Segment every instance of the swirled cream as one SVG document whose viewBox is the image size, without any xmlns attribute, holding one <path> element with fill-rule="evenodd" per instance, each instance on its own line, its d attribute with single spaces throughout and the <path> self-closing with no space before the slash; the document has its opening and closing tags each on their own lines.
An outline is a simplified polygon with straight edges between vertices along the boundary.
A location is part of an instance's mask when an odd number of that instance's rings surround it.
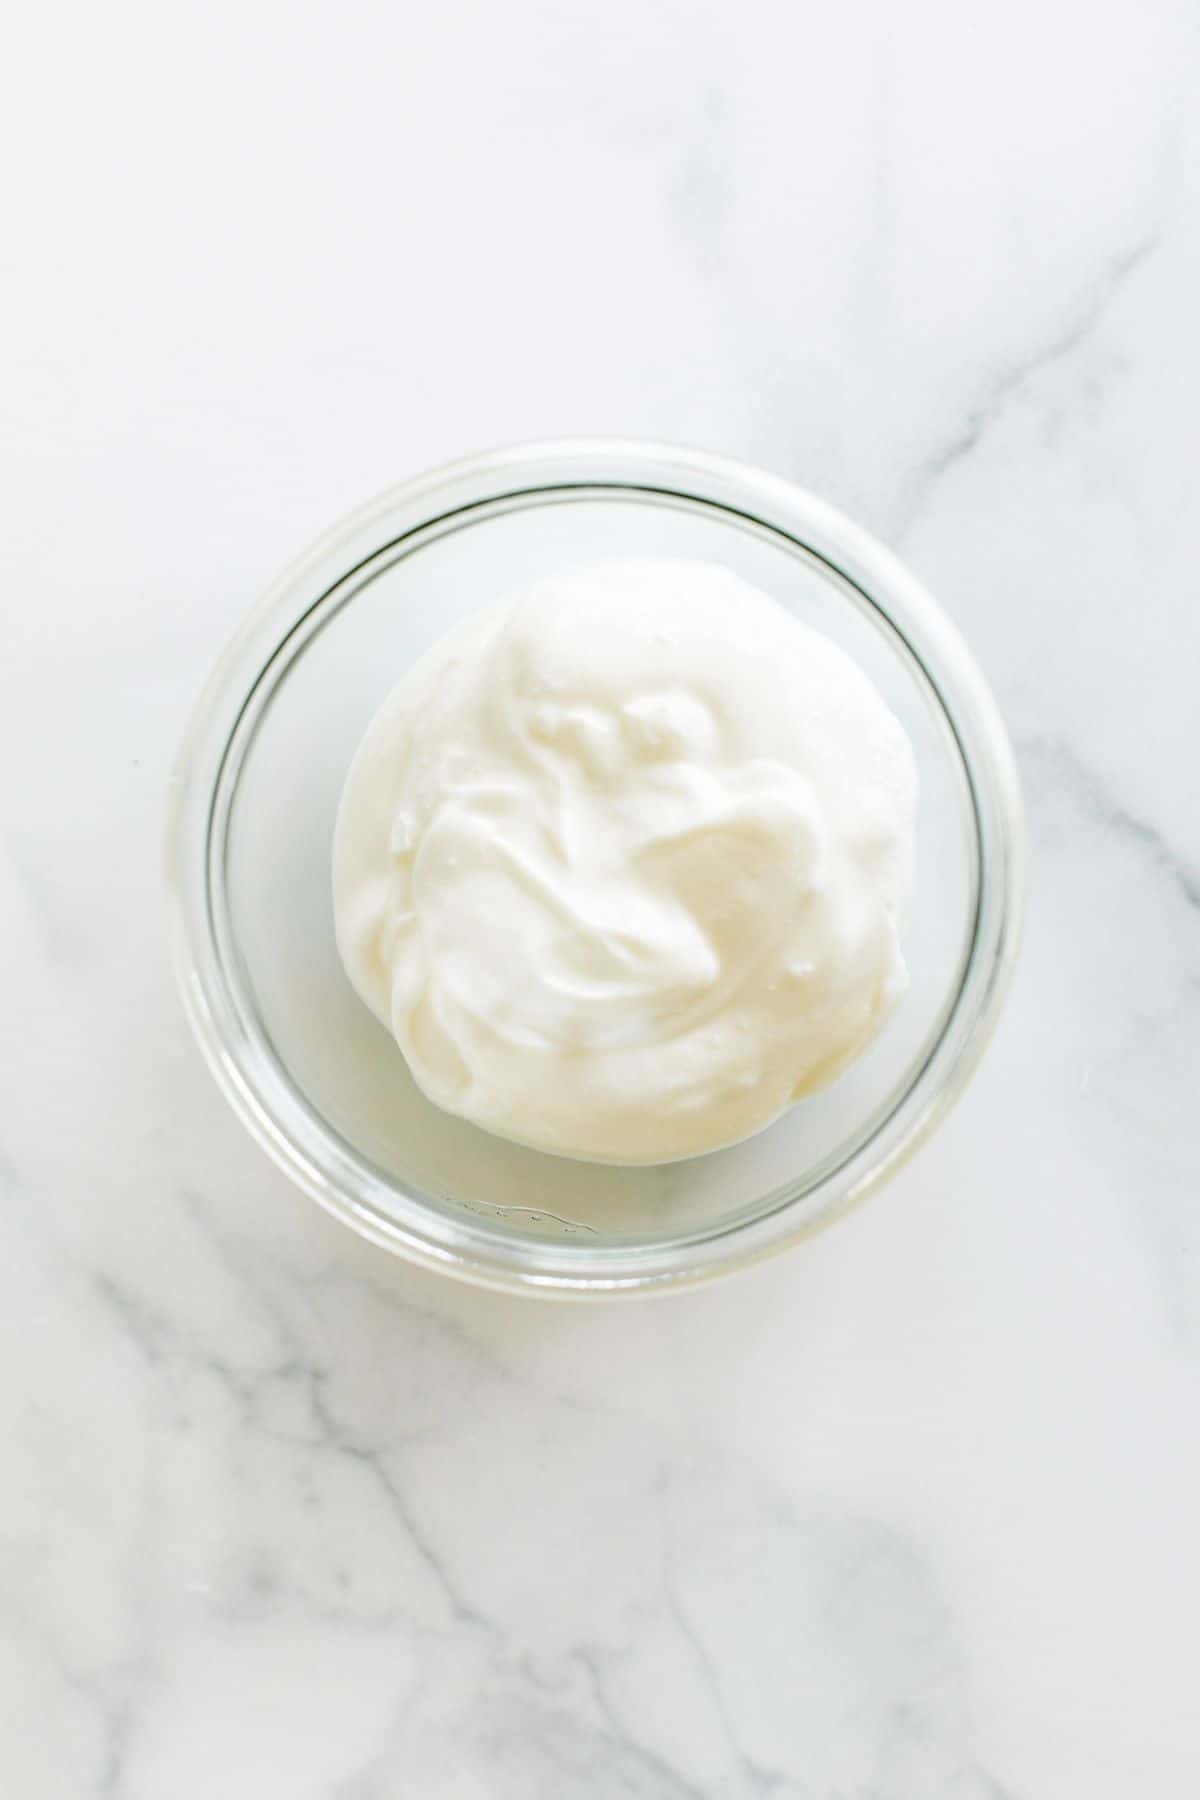
<svg viewBox="0 0 1200 1800">
<path fill-rule="evenodd" d="M 915 797 L 914 759 L 904 732 L 863 673 L 840 649 L 723 567 L 696 562 L 616 559 L 567 572 L 450 634 L 404 676 L 370 726 L 348 775 L 334 838 L 334 902 L 339 951 L 356 990 L 393 1033 L 420 1087 L 438 1106 L 508 1138 L 574 1158 L 631 1163 L 664 1162 L 732 1143 L 766 1126 L 793 1101 L 831 1081 L 872 1039 L 907 981 L 898 934 L 911 882 Z"/>
</svg>

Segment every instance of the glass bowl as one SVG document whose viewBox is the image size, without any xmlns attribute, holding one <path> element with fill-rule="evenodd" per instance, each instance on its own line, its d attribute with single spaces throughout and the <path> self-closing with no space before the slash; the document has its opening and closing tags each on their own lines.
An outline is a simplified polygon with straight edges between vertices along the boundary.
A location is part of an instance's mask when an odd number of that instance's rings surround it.
<svg viewBox="0 0 1200 1800">
<path fill-rule="evenodd" d="M 370 1239 L 421 1264 L 500 1289 L 581 1296 L 668 1289 L 741 1265 L 813 1232 L 879 1186 L 929 1132 L 964 1086 L 992 1028 L 1016 951 L 1022 881 L 1021 809 L 1013 759 L 995 704 L 952 625 L 892 555 L 830 507 L 775 476 L 706 454 L 606 439 L 534 445 L 477 456 L 396 487 L 331 531 L 275 584 L 226 650 L 199 703 L 173 781 L 168 859 L 173 949 L 187 1014 L 231 1106 L 280 1167 L 323 1206 Z M 740 1146 L 666 1166 L 630 1168 L 575 1163 L 504 1142 L 438 1110 L 418 1091 L 395 1044 L 352 991 L 335 950 L 330 887 L 331 834 L 344 775 L 367 722 L 402 671 L 462 616 L 568 564 L 630 554 L 693 557 L 723 562 L 839 643 L 865 668 L 912 737 L 920 776 L 917 882 L 905 945 L 912 985 L 877 1041 L 839 1081 Z"/>
</svg>

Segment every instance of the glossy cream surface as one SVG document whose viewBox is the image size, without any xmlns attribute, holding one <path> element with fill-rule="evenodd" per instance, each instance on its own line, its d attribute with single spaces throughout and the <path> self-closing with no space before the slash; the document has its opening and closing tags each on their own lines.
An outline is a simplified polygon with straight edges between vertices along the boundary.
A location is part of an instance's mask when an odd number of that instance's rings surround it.
<svg viewBox="0 0 1200 1800">
<path fill-rule="evenodd" d="M 899 934 L 912 876 L 916 776 L 907 737 L 865 676 L 843 652 L 728 570 L 710 563 L 652 560 L 602 562 L 565 572 L 460 627 L 403 676 L 368 729 L 346 781 L 334 843 L 334 899 L 339 952 L 359 994 L 393 1033 L 421 1089 L 438 1105 L 496 1133 L 569 1157 L 630 1163 L 669 1161 L 738 1141 L 772 1122 L 791 1102 L 831 1081 L 871 1041 L 906 984 Z"/>
</svg>

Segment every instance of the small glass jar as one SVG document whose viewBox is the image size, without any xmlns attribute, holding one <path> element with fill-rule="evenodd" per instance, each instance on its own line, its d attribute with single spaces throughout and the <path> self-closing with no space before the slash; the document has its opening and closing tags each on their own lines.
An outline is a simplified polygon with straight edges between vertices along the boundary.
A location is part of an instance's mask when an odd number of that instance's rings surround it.
<svg viewBox="0 0 1200 1800">
<path fill-rule="evenodd" d="M 1013 757 L 993 700 L 952 624 L 889 552 L 824 503 L 765 472 L 700 453 L 604 439 L 532 445 L 475 457 L 394 488 L 326 535 L 271 588 L 224 654 L 199 703 L 175 775 L 168 841 L 173 951 L 187 1013 L 212 1070 L 238 1116 L 283 1170 L 328 1210 L 373 1241 L 418 1263 L 500 1289 L 568 1297 L 667 1290 L 744 1264 L 812 1232 L 876 1189 L 931 1131 L 963 1088 L 990 1034 L 1016 953 L 1024 872 L 1021 810 Z M 335 949 L 329 873 L 333 821 L 349 761 L 376 708 L 405 669 L 460 618 L 563 567 L 617 555 L 691 557 L 725 564 L 841 645 L 866 671 L 912 738 L 920 778 L 916 889 L 904 945 L 911 987 L 877 1040 L 839 1080 L 742 1145 L 651 1169 L 576 1163 L 510 1144 L 437 1110 L 417 1089 L 395 1044 L 351 990 Z"/>
</svg>

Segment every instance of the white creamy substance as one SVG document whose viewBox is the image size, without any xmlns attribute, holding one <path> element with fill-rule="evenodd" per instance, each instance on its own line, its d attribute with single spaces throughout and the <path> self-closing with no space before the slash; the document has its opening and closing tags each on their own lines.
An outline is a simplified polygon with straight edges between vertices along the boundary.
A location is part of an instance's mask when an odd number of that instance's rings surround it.
<svg viewBox="0 0 1200 1800">
<path fill-rule="evenodd" d="M 898 936 L 911 885 L 916 781 L 909 740 L 863 673 L 841 650 L 724 568 L 694 561 L 600 562 L 543 582 L 513 603 L 480 615 L 438 644 L 400 681 L 369 728 L 348 775 L 334 839 L 334 896 L 338 948 L 358 993 L 394 1034 L 420 1087 L 436 1104 L 500 1135 L 569 1157 L 630 1163 L 667 1161 L 730 1144 L 766 1126 L 793 1101 L 831 1081 L 869 1043 L 907 982 Z"/>
</svg>

